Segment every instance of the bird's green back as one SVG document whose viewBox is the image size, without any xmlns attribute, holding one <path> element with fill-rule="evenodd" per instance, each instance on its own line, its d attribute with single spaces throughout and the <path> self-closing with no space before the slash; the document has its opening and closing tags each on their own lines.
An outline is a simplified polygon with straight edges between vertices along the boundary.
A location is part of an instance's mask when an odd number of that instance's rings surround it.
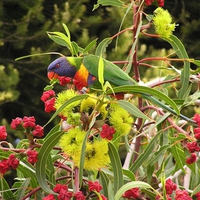
<svg viewBox="0 0 200 200">
<path fill-rule="evenodd" d="M 133 79 L 126 73 L 120 68 L 116 65 L 112 63 L 107 60 L 103 59 L 104 63 L 104 80 L 105 80 L 113 84 L 118 86 L 123 85 L 132 85 L 136 84 L 136 81 Z M 88 55 L 83 58 L 83 62 L 84 66 L 88 69 L 89 73 L 93 75 L 94 76 L 98 77 L 98 71 L 99 57 L 94 55 Z"/>
</svg>

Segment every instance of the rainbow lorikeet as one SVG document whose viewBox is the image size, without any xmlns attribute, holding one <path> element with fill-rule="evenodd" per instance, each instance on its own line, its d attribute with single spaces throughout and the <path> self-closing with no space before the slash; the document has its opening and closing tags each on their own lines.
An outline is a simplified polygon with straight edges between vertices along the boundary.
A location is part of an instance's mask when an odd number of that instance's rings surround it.
<svg viewBox="0 0 200 200">
<path fill-rule="evenodd" d="M 47 70 L 49 79 L 55 79 L 61 76 L 69 77 L 73 79 L 76 86 L 79 91 L 84 87 L 95 88 L 101 84 L 98 81 L 98 69 L 99 57 L 94 55 L 88 55 L 83 57 L 61 57 L 55 60 L 48 66 Z M 137 82 L 133 79 L 126 73 L 120 68 L 116 65 L 107 60 L 104 59 L 104 80 L 107 81 L 115 86 L 137 85 Z M 152 102 L 171 113 L 177 115 L 175 111 L 152 96 L 148 94 L 140 93 L 138 92 L 140 96 Z M 195 123 L 194 121 L 181 114 L 178 116 L 185 120 L 190 122 Z"/>
</svg>

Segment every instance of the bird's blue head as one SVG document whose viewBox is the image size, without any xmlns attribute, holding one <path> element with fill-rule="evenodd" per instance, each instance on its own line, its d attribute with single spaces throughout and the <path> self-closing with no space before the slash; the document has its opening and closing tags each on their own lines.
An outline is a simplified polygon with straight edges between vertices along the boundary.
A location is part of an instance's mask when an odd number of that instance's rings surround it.
<svg viewBox="0 0 200 200">
<path fill-rule="evenodd" d="M 50 80 L 55 79 L 56 79 L 60 76 L 64 76 L 73 78 L 76 73 L 76 71 L 77 71 L 75 66 L 74 66 L 68 61 L 66 57 L 61 57 L 55 60 L 48 66 L 47 70 L 48 74 L 47 75 Z"/>
</svg>

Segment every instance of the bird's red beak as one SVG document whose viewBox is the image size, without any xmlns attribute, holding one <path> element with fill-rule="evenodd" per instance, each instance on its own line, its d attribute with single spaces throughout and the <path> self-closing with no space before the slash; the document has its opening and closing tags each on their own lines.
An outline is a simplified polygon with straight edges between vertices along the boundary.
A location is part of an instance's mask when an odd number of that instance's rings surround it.
<svg viewBox="0 0 200 200">
<path fill-rule="evenodd" d="M 49 80 L 56 79 L 58 79 L 59 75 L 52 71 L 51 71 L 47 73 L 47 78 L 48 76 Z"/>
</svg>

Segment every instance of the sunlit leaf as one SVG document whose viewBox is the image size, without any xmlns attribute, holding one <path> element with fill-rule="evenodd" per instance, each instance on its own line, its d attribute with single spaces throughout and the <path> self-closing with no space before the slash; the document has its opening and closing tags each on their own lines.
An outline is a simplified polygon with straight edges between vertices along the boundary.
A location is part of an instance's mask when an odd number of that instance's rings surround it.
<svg viewBox="0 0 200 200">
<path fill-rule="evenodd" d="M 121 198 L 122 194 L 123 194 L 128 190 L 132 188 L 142 188 L 151 189 L 155 191 L 148 183 L 140 181 L 135 181 L 127 183 L 120 188 L 115 195 L 115 200 L 119 200 Z"/>
<path fill-rule="evenodd" d="M 120 106 L 129 112 L 130 114 L 139 118 L 146 119 L 151 119 L 148 117 L 136 107 L 136 106 L 129 102 L 124 100 L 119 100 L 118 102 Z"/>
<path fill-rule="evenodd" d="M 103 58 L 101 57 L 99 58 L 98 71 L 98 79 L 102 86 L 103 88 L 104 80 L 104 65 Z"/>
<path fill-rule="evenodd" d="M 44 142 L 41 148 L 40 149 L 38 156 L 38 161 L 36 164 L 36 173 L 37 179 L 42 189 L 48 193 L 50 193 L 54 194 L 54 193 L 47 183 L 46 174 L 46 168 L 48 156 L 49 156 L 51 151 L 53 148 L 58 142 L 60 138 L 63 134 L 63 131 L 56 131 L 58 132 L 54 132 L 47 138 L 45 138 Z"/>
<path fill-rule="evenodd" d="M 71 37 L 70 32 L 67 26 L 63 23 L 62 24 L 64 28 L 68 38 L 69 38 L 70 41 L 71 39 Z"/>
<path fill-rule="evenodd" d="M 108 143 L 109 149 L 108 153 L 110 158 L 111 164 L 113 169 L 114 179 L 114 193 L 116 193 L 119 188 L 124 184 L 123 181 L 123 174 L 122 167 L 119 155 L 117 150 L 113 144 L 112 143 Z"/>
</svg>

